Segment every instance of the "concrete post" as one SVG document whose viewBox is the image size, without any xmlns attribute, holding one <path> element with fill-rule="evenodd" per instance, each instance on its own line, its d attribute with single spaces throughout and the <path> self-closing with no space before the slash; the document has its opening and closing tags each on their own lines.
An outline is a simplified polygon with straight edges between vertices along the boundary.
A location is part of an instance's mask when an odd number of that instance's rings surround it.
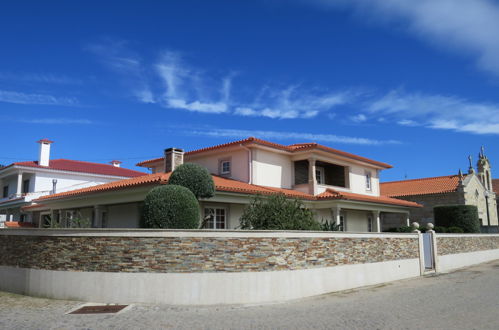
<svg viewBox="0 0 499 330">
<path fill-rule="evenodd" d="M 341 222 L 341 209 L 340 207 L 336 207 L 332 209 L 333 213 L 333 219 L 338 227 L 340 226 Z M 344 228 L 343 229 L 344 231 Z"/>
<path fill-rule="evenodd" d="M 20 197 L 22 193 L 22 184 L 23 176 L 22 172 L 19 172 L 18 175 L 17 182 L 16 197 Z"/>
<path fill-rule="evenodd" d="M 381 232 L 381 228 L 380 211 L 372 211 L 374 219 L 374 232 Z"/>
<path fill-rule="evenodd" d="M 317 193 L 317 188 L 316 169 L 316 162 L 315 158 L 310 158 L 308 159 L 309 165 L 309 173 L 308 178 L 309 190 L 310 194 L 314 195 L 314 197 Z"/>
<path fill-rule="evenodd" d="M 410 225 L 410 213 L 408 213 L 410 212 L 406 213 L 406 226 L 409 227 Z"/>
<path fill-rule="evenodd" d="M 100 206 L 99 205 L 95 205 L 94 208 L 94 222 L 93 227 L 98 228 L 102 228 L 102 210 Z"/>
</svg>

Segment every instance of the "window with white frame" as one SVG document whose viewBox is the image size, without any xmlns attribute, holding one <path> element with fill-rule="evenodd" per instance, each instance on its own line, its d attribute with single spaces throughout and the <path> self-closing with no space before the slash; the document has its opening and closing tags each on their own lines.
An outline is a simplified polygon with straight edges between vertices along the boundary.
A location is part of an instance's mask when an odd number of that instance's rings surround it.
<svg viewBox="0 0 499 330">
<path fill-rule="evenodd" d="M 372 183 L 371 172 L 366 171 L 365 174 L 366 186 L 366 190 L 372 190 Z"/>
<path fill-rule="evenodd" d="M 219 173 L 222 175 L 230 175 L 231 173 L 231 161 L 228 159 L 224 159 L 226 160 L 221 160 L 219 164 L 220 168 L 219 169 Z"/>
<path fill-rule="evenodd" d="M 325 172 L 324 167 L 316 166 L 316 180 L 318 184 L 325 184 Z"/>
<path fill-rule="evenodd" d="M 227 215 L 226 208 L 220 207 L 204 207 L 204 228 L 209 229 L 227 229 Z"/>
</svg>

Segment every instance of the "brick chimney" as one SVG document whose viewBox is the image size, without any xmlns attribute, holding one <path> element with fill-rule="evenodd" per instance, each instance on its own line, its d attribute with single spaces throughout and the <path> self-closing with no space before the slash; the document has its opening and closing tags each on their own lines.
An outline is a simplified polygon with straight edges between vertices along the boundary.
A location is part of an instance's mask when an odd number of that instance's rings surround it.
<svg viewBox="0 0 499 330">
<path fill-rule="evenodd" d="M 109 163 L 111 164 L 115 167 L 120 167 L 120 165 L 122 162 L 118 160 L 113 160 Z"/>
<path fill-rule="evenodd" d="M 164 151 L 165 173 L 170 172 L 172 172 L 177 167 L 182 164 L 183 164 L 184 156 L 184 151 L 183 149 L 173 148 L 169 148 L 164 150 Z"/>
<path fill-rule="evenodd" d="M 47 139 L 42 139 L 36 142 L 40 144 L 39 152 L 38 165 L 48 167 L 50 162 L 50 152 L 51 144 L 54 142 Z"/>
</svg>

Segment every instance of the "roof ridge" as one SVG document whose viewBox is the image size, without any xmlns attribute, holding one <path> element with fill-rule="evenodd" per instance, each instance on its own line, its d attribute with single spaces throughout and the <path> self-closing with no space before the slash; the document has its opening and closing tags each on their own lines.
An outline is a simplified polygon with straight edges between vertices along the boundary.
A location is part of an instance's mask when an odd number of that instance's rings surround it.
<svg viewBox="0 0 499 330">
<path fill-rule="evenodd" d="M 403 180 L 392 181 L 382 182 L 379 184 L 385 184 L 396 183 L 405 182 L 422 181 L 435 179 L 448 178 L 456 177 L 460 176 L 457 174 L 453 174 L 455 175 L 448 175 L 432 177 L 420 178 L 411 179 Z M 466 176 L 466 174 L 463 175 Z"/>
</svg>

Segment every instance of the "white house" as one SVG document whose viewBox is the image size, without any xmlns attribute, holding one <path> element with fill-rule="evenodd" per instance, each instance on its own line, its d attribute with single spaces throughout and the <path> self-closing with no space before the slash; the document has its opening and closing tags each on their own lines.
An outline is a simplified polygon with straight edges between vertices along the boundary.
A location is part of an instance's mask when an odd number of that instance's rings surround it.
<svg viewBox="0 0 499 330">
<path fill-rule="evenodd" d="M 303 200 L 306 206 L 314 210 L 317 219 L 337 222 L 343 231 L 382 231 L 384 214 L 401 213 L 405 215 L 400 225 L 407 225 L 409 221 L 408 215 L 411 208 L 420 207 L 417 203 L 381 196 L 379 186 L 379 178 L 381 170 L 390 168 L 390 165 L 314 143 L 295 144 L 286 146 L 251 137 L 246 139 L 183 153 L 182 149 L 169 148 L 165 150 L 163 157 L 142 162 L 136 165 L 151 169 L 153 174 L 91 187 L 44 196 L 37 199 L 36 204 L 23 209 L 32 213 L 34 219 L 39 218 L 42 213 L 64 222 L 68 218 L 83 217 L 92 222 L 93 227 L 138 227 L 140 217 L 140 204 L 153 186 L 167 183 L 171 171 L 182 162 L 191 162 L 205 166 L 213 175 L 216 187 L 216 196 L 200 202 L 203 219 L 208 219 L 206 227 L 214 229 L 233 229 L 239 227 L 239 219 L 245 207 L 256 193 L 266 195 L 280 193 Z"/>
<path fill-rule="evenodd" d="M 112 161 L 111 165 L 63 159 L 50 159 L 50 149 L 53 142 L 43 138 L 39 142 L 39 156 L 37 161 L 16 162 L 4 167 L 0 168 L 0 185 L 1 189 L 0 202 L 0 227 L 4 226 L 4 221 L 26 222 L 28 223 L 32 221 L 30 212 L 23 212 L 21 208 L 32 204 L 33 200 L 43 196 L 97 185 L 105 183 L 145 175 L 141 172 L 122 168 L 119 161 Z"/>
</svg>

